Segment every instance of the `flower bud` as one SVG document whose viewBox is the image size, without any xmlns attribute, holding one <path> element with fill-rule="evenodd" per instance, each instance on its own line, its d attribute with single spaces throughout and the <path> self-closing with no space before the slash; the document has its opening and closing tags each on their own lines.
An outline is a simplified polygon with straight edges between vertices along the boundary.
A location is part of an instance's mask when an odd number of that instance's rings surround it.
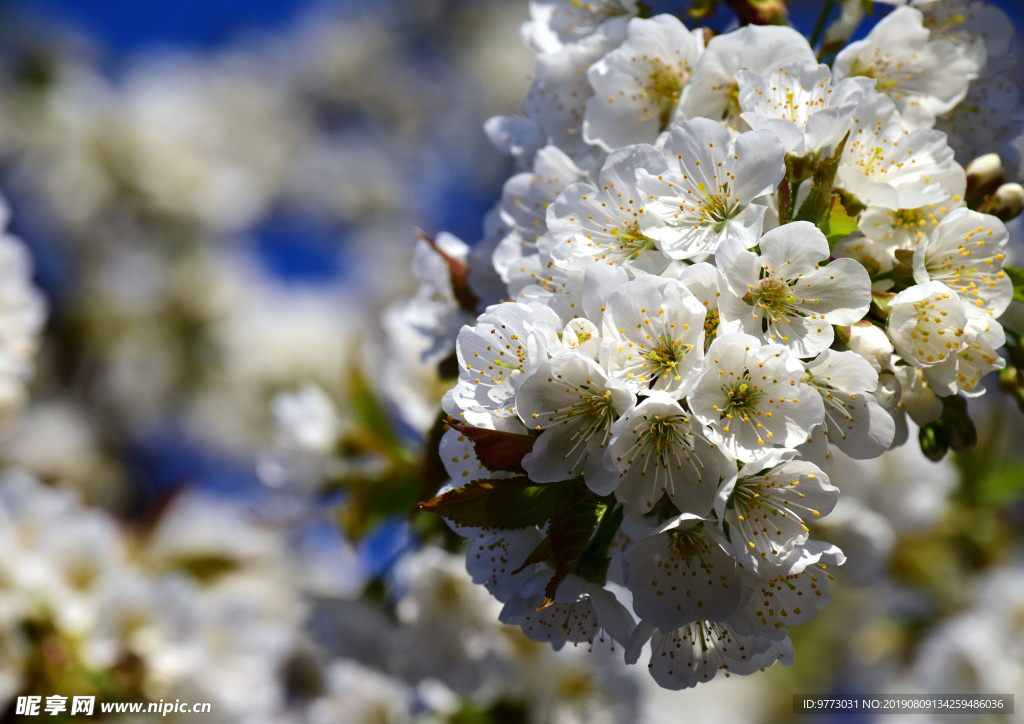
<svg viewBox="0 0 1024 724">
<path fill-rule="evenodd" d="M 949 435 L 949 431 L 943 426 L 938 423 L 932 423 L 923 427 L 919 431 L 919 442 L 922 453 L 930 460 L 937 462 L 941 461 L 945 456 L 949 449 L 950 444 Z"/>
<path fill-rule="evenodd" d="M 842 336 L 846 342 L 849 349 L 866 359 L 878 373 L 890 366 L 891 356 L 894 352 L 894 348 L 885 331 L 868 321 L 862 320 L 844 329 Z"/>
<path fill-rule="evenodd" d="M 987 197 L 979 210 L 983 213 L 991 214 L 1003 221 L 1007 222 L 1015 218 L 1024 211 L 1024 187 L 1017 183 L 1002 184 L 991 197 Z"/>
<path fill-rule="evenodd" d="M 1001 391 L 1007 394 L 1016 394 L 1019 386 L 1020 376 L 1016 367 L 1012 366 L 1008 366 L 1000 371 L 998 377 L 998 385 Z"/>
<path fill-rule="evenodd" d="M 1000 157 L 996 154 L 987 154 L 972 161 L 965 170 L 967 177 L 967 184 L 965 194 L 965 200 L 968 207 L 979 211 L 989 202 L 989 198 L 996 190 L 1006 180 Z"/>
<path fill-rule="evenodd" d="M 970 162 L 965 170 L 968 181 L 968 190 L 991 184 L 1005 177 L 999 154 L 991 153 L 979 157 Z"/>
</svg>

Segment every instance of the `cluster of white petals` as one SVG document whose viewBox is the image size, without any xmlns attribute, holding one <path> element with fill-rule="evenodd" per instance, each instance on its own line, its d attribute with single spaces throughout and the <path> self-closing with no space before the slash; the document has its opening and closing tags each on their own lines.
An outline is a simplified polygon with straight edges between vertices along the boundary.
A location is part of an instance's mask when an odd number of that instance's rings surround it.
<svg viewBox="0 0 1024 724">
<path fill-rule="evenodd" d="M 460 377 L 442 405 L 456 423 L 533 438 L 520 467 L 533 484 L 580 483 L 623 515 L 607 580 L 581 572 L 558 577 L 557 594 L 544 591 L 553 574 L 546 527 L 455 529 L 470 539 L 467 568 L 504 605 L 500 620 L 520 625 L 528 637 L 556 645 L 615 641 L 633 664 L 647 651 L 651 675 L 663 687 L 680 690 L 728 673 L 745 674 L 794 659 L 786 627 L 804 623 L 830 602 L 831 568 L 845 562 L 843 551 L 812 536 L 841 496 L 828 474 L 837 450 L 856 461 L 877 458 L 906 439 L 906 414 L 922 425 L 942 415 L 944 397 L 981 395 L 985 375 L 1004 366 L 1002 316 L 1014 293 L 1003 265 L 1009 235 L 1001 219 L 966 207 L 967 178 L 946 132 L 935 125 L 952 117 L 994 57 L 1007 53 L 1006 33 L 987 30 L 999 16 L 981 12 L 945 25 L 938 17 L 968 2 L 925 0 L 890 12 L 866 38 L 843 47 L 832 66 L 820 63 L 807 40 L 791 28 L 748 26 L 709 39 L 672 16 L 641 17 L 631 1 L 534 3 L 524 35 L 539 55 L 523 118 L 492 118 L 487 130 L 524 170 L 510 179 L 495 213 L 503 220 L 502 237 L 489 244 L 500 286 L 479 297 L 505 301 L 479 307 L 454 340 Z M 451 428 L 441 440 L 441 457 L 455 485 L 514 476 L 509 468 L 492 473 L 462 430 Z M 854 0 L 843 4 L 843 23 L 858 21 Z"/>
</svg>

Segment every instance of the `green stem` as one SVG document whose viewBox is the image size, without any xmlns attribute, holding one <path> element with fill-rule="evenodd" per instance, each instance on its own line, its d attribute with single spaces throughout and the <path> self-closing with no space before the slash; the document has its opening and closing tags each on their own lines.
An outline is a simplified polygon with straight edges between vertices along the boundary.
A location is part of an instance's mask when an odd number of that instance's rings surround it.
<svg viewBox="0 0 1024 724">
<path fill-rule="evenodd" d="M 809 42 L 812 48 L 816 47 L 819 41 L 829 15 L 836 3 L 836 0 L 826 0 L 821 13 L 819 16 Z"/>
<path fill-rule="evenodd" d="M 893 280 L 894 276 L 894 270 L 888 270 L 888 271 L 880 273 L 870 278 L 872 283 L 887 280 Z"/>
</svg>

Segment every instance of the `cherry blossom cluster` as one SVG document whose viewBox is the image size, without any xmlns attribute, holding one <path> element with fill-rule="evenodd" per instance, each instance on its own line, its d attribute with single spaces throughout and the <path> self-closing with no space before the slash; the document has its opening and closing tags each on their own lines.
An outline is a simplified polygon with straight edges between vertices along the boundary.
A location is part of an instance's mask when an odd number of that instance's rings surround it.
<svg viewBox="0 0 1024 724">
<path fill-rule="evenodd" d="M 957 162 L 951 134 L 935 126 L 956 116 L 977 81 L 1009 46 L 1008 18 L 979 2 L 917 0 L 888 14 L 864 40 L 838 46 L 831 68 L 800 33 L 788 27 L 750 25 L 713 37 L 669 14 L 647 18 L 631 0 L 534 2 L 523 35 L 539 56 L 521 117 L 495 117 L 485 131 L 518 164 L 477 248 L 449 239 L 422 242 L 446 262 L 449 274 L 434 275 L 434 349 L 453 349 L 459 377 L 442 402 L 448 425 L 436 450 L 452 480 L 425 508 L 442 514 L 468 542 L 467 568 L 502 604 L 501 620 L 551 644 L 618 642 L 631 664 L 648 651 L 650 673 L 661 686 L 676 690 L 728 674 L 748 674 L 795 657 L 787 627 L 804 623 L 830 602 L 831 569 L 846 559 L 838 547 L 813 538 L 812 524 L 831 513 L 840 493 L 827 476 L 836 451 L 855 460 L 875 459 L 908 439 L 907 414 L 921 428 L 923 449 L 964 410 L 952 400 L 983 395 L 986 374 L 1004 368 L 1002 316 L 1014 295 L 1013 269 L 1004 268 L 1009 235 L 1003 221 L 1020 213 L 1022 190 L 1014 183 L 988 189 Z M 452 341 L 451 321 L 482 310 Z"/>
</svg>

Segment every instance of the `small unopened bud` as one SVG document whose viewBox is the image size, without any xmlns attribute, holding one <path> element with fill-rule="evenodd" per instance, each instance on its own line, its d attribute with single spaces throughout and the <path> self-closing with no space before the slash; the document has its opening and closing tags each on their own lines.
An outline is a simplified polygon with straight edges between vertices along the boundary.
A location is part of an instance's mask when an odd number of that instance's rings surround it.
<svg viewBox="0 0 1024 724">
<path fill-rule="evenodd" d="M 694 0 L 689 9 L 690 16 L 696 18 L 705 18 L 713 16 L 717 10 L 717 0 Z"/>
<path fill-rule="evenodd" d="M 995 153 L 989 153 L 979 157 L 970 162 L 965 170 L 969 184 L 985 184 L 1003 176 L 1003 170 L 1000 156 Z"/>
<path fill-rule="evenodd" d="M 1007 394 L 1014 395 L 1018 394 L 1020 383 L 1020 375 L 1016 367 L 1012 366 L 1008 366 L 999 372 L 998 377 L 998 385 L 1001 391 Z"/>
<path fill-rule="evenodd" d="M 969 208 L 976 209 L 986 201 L 986 197 L 992 194 L 999 186 L 1005 182 L 1005 174 L 999 155 L 994 153 L 981 156 L 970 163 L 965 170 L 967 178 L 966 201 Z"/>
<path fill-rule="evenodd" d="M 996 188 L 1007 180 L 1006 174 L 1002 170 L 1002 163 L 997 154 L 988 154 L 977 158 L 967 166 L 967 191 L 965 198 L 968 208 L 979 210 L 988 202 L 988 198 L 993 194 Z"/>
<path fill-rule="evenodd" d="M 850 350 L 861 356 L 870 363 L 877 373 L 890 366 L 890 362 L 894 349 L 885 331 L 866 320 L 862 320 L 844 329 L 841 336 L 846 343 Z"/>
<path fill-rule="evenodd" d="M 920 428 L 919 433 L 919 442 L 922 453 L 929 459 L 935 462 L 939 462 L 944 458 L 949 449 L 949 434 L 947 429 L 943 426 L 936 422 Z"/>
<path fill-rule="evenodd" d="M 979 210 L 983 213 L 987 213 L 995 216 L 1005 222 L 1012 220 L 1024 211 L 1024 187 L 1017 183 L 1002 184 L 991 197 L 987 197 Z"/>
</svg>

